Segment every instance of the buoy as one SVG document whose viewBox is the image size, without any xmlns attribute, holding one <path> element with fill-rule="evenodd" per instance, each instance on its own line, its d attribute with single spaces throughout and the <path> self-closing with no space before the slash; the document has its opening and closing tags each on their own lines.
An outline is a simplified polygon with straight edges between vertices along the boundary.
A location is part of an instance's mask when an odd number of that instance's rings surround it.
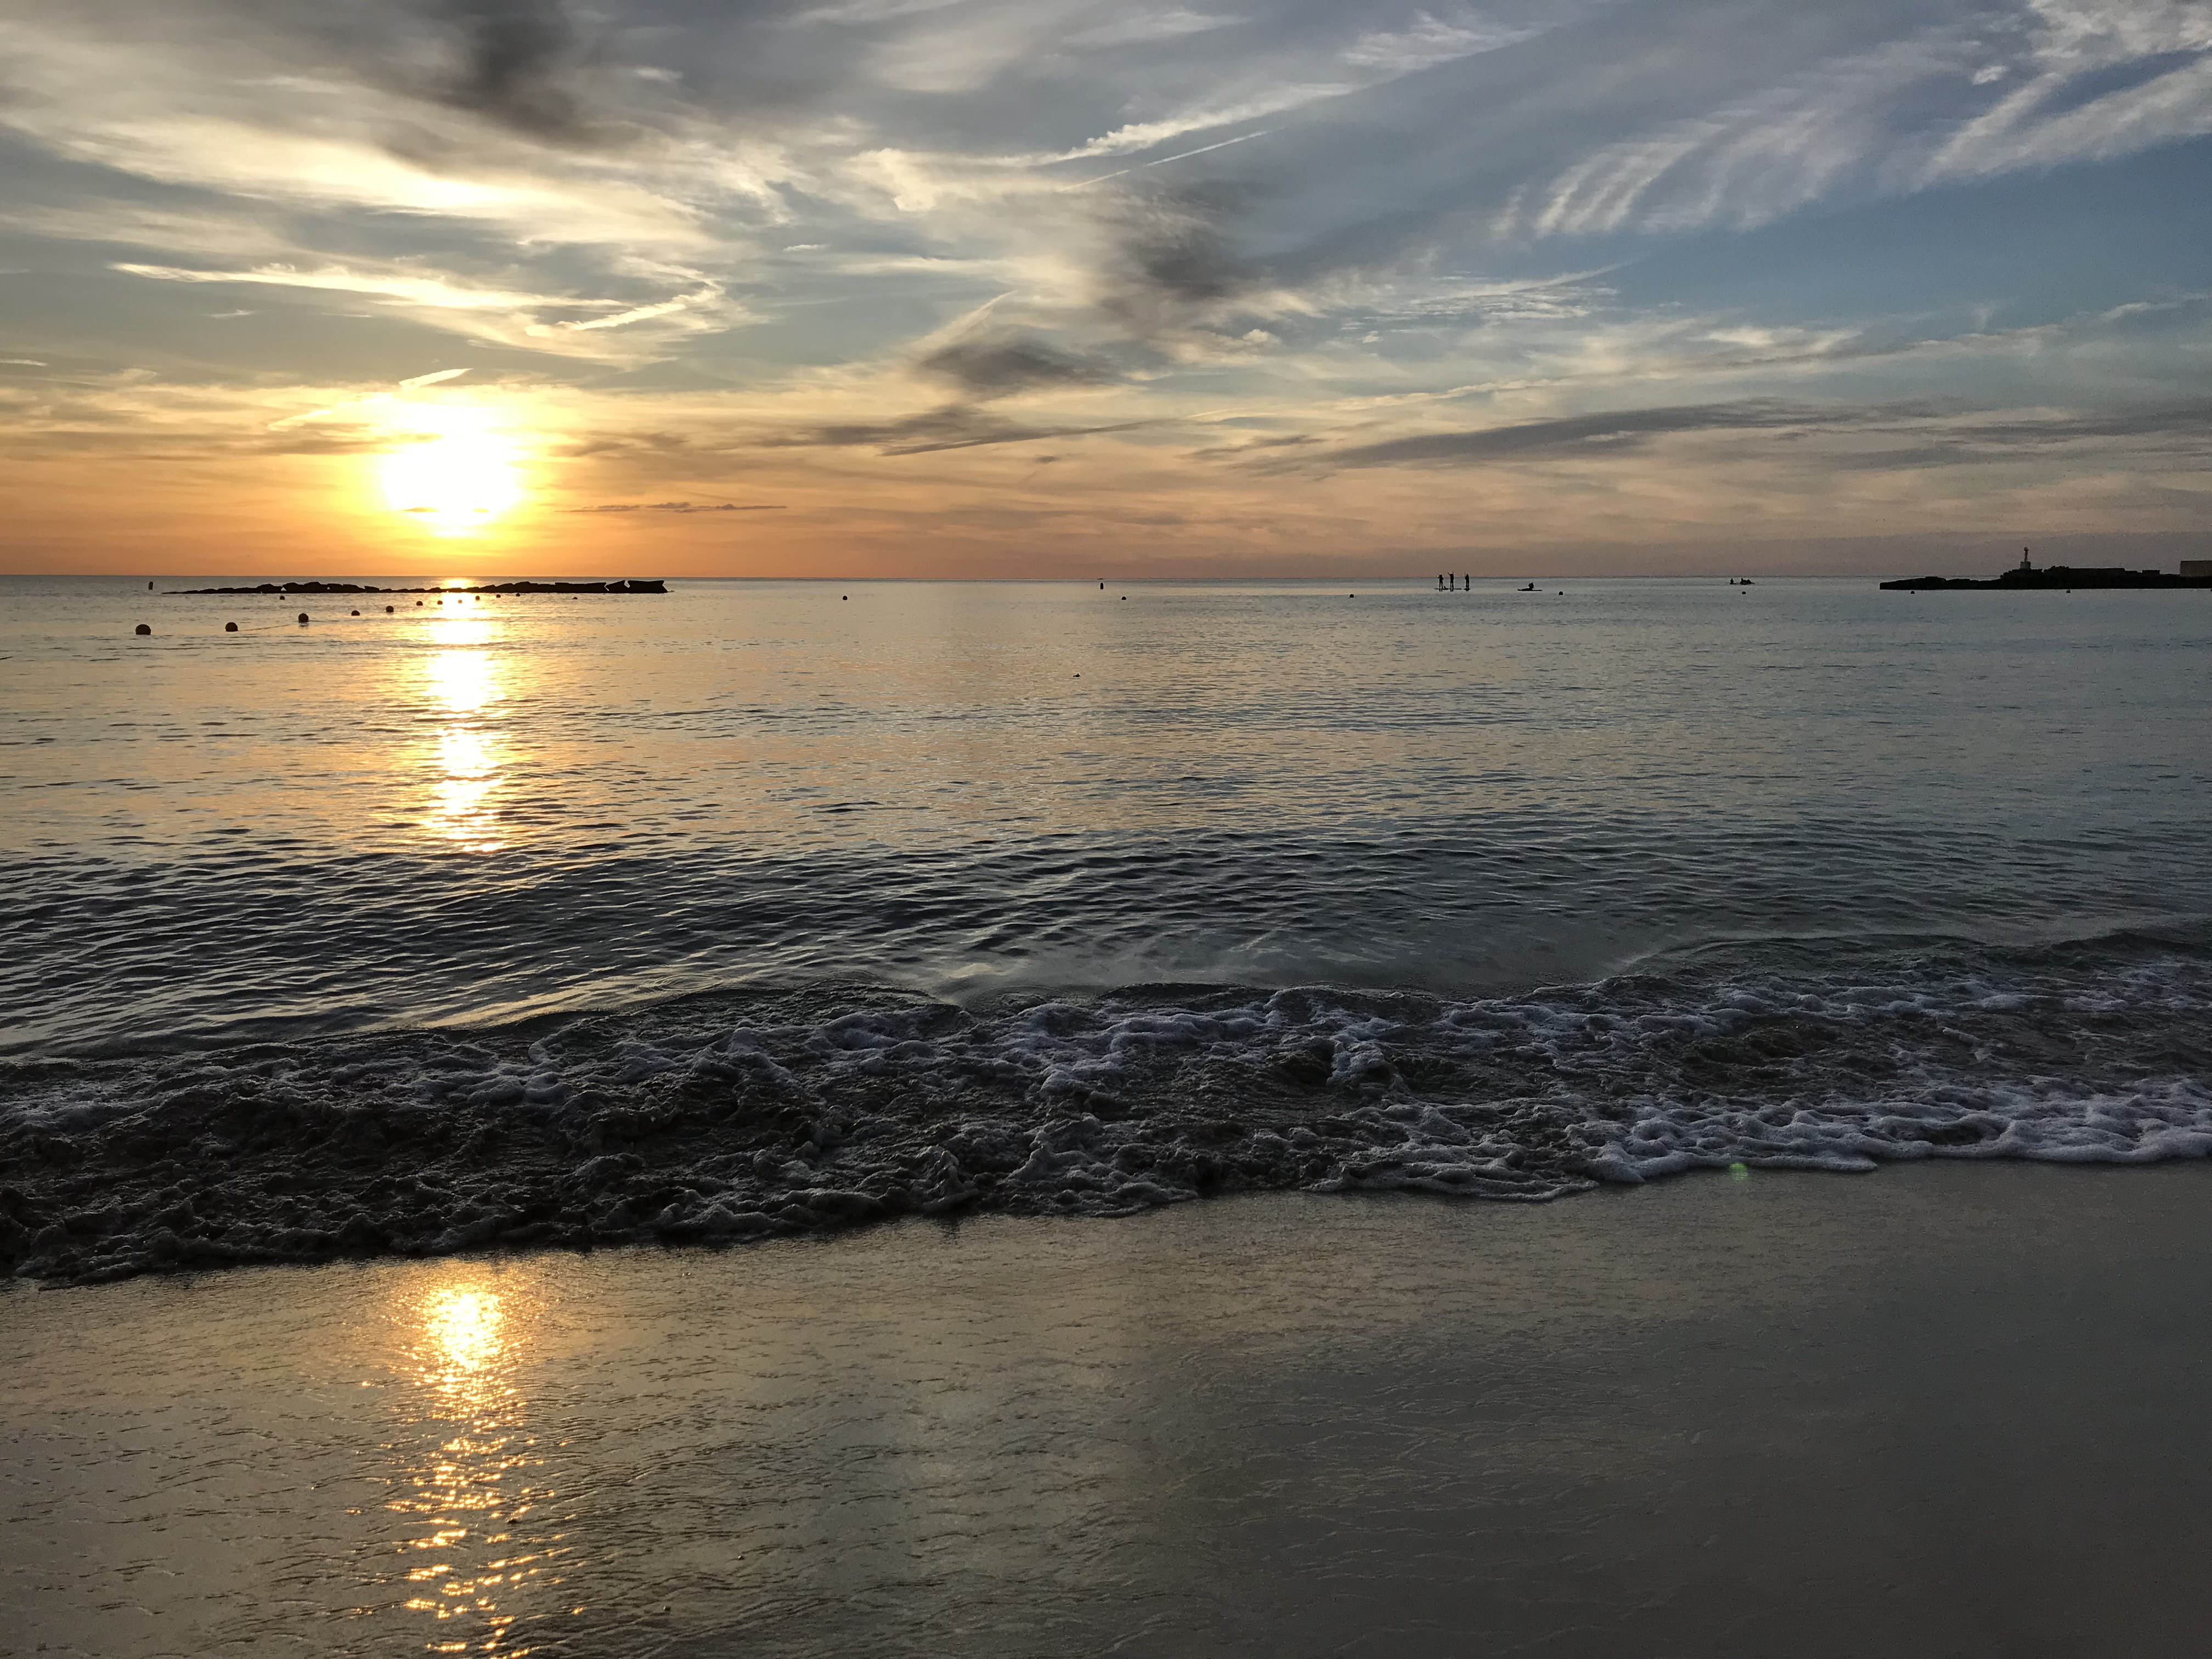
<svg viewBox="0 0 2212 1659">
<path fill-rule="evenodd" d="M 424 608 L 423 602 L 419 600 L 416 602 L 416 608 Z"/>
<path fill-rule="evenodd" d="M 385 614 L 394 614 L 394 607 L 388 605 L 385 607 Z"/>
<path fill-rule="evenodd" d="M 150 636 L 153 632 L 149 625 L 143 623 L 137 625 L 135 634 L 139 636 Z"/>
<path fill-rule="evenodd" d="M 849 596 L 841 594 L 841 602 L 848 600 Z"/>
<path fill-rule="evenodd" d="M 239 631 L 238 625 L 235 622 L 231 622 L 225 624 L 225 631 L 230 633 L 235 633 Z"/>
<path fill-rule="evenodd" d="M 304 626 L 309 623 L 309 613 L 301 612 L 297 614 L 297 621 L 299 624 Z"/>
<path fill-rule="evenodd" d="M 350 611 L 350 615 L 356 617 L 359 617 L 362 613 L 356 609 Z"/>
</svg>

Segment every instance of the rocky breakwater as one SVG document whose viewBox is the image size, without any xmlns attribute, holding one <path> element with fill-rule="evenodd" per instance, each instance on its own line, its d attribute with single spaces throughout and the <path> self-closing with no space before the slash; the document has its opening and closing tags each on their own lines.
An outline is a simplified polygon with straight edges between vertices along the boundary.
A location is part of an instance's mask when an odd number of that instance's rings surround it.
<svg viewBox="0 0 2212 1659">
<path fill-rule="evenodd" d="M 604 594 L 666 594 L 665 581 L 659 579 L 632 579 L 599 581 L 554 581 L 516 580 L 459 588 L 444 586 L 389 587 L 321 580 L 294 581 L 169 592 L 175 595 L 277 596 L 329 594 L 430 594 L 447 595 Z"/>
</svg>

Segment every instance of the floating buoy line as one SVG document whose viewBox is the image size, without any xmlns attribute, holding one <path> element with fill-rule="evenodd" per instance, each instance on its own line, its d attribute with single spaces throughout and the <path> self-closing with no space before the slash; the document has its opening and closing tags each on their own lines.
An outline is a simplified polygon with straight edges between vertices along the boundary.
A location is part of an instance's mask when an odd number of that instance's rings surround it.
<svg viewBox="0 0 2212 1659">
<path fill-rule="evenodd" d="M 591 595 L 665 594 L 667 591 L 662 580 L 632 579 L 599 583 L 526 581 L 482 590 L 440 593 L 437 603 L 441 610 L 450 602 L 459 608 L 482 604 L 485 598 L 554 597 L 572 599 Z M 285 588 L 272 584 L 258 587 L 172 591 L 164 596 L 307 597 L 317 592 L 334 596 L 429 593 L 439 593 L 435 589 L 383 589 L 340 585 Z M 226 622 L 222 630 L 227 634 L 248 634 L 313 625 L 312 614 L 302 611 L 291 623 L 242 624 Z M 344 617 L 331 616 L 325 621 L 375 620 L 355 608 Z M 133 630 L 137 637 L 152 637 L 154 631 L 150 624 L 138 623 Z M 395 605 L 383 606 L 385 617 L 398 615 Z M 424 599 L 416 599 L 414 609 L 428 609 Z"/>
<path fill-rule="evenodd" d="M 297 612 L 292 622 L 242 625 L 236 621 L 225 622 L 222 631 L 228 634 L 248 634 L 310 626 L 315 622 L 308 611 Z M 355 608 L 344 617 L 331 616 L 325 618 L 325 622 L 337 623 L 353 620 L 374 621 L 374 615 L 365 617 L 360 610 Z M 154 631 L 150 624 L 141 623 L 135 627 L 134 635 L 138 637 L 152 637 Z M 382 608 L 384 617 L 397 617 L 397 606 L 387 605 Z M 428 609 L 423 600 L 416 600 L 414 608 Z M 480 596 L 465 595 L 473 603 L 481 603 Z M 441 609 L 446 602 L 441 599 Z"/>
</svg>

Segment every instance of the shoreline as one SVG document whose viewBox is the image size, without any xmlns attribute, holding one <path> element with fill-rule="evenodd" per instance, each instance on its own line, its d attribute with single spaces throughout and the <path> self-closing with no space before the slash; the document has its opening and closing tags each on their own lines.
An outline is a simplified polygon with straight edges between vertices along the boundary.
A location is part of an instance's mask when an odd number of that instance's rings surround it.
<svg viewBox="0 0 2212 1659">
<path fill-rule="evenodd" d="M 1867 1653 L 2187 1656 L 2199 1639 L 2188 1575 L 2142 1571 L 2212 1544 L 2200 1499 L 2212 1456 L 2176 1428 L 2194 1419 L 2212 1264 L 2200 1243 L 2212 1172 L 2201 1164 L 2133 1171 L 1992 1164 L 1897 1169 L 1850 1184 L 1789 1174 L 1674 1182 L 1542 1207 L 1279 1194 L 1155 1212 L 1103 1227 L 1004 1217 L 920 1222 L 739 1251 L 507 1255 L 140 1279 L 120 1286 L 0 1293 L 0 1319 L 21 1358 L 1 1419 L 0 1505 L 22 1547 L 0 1571 L 20 1619 L 5 1642 L 130 1659 L 252 1639 L 278 1651 L 418 1652 L 426 1640 L 497 1638 L 536 1652 L 808 1655 L 941 1648 L 969 1653 L 1458 1654 L 1486 1645 L 1580 1659 L 1671 1653 L 1852 1659 Z"/>
</svg>

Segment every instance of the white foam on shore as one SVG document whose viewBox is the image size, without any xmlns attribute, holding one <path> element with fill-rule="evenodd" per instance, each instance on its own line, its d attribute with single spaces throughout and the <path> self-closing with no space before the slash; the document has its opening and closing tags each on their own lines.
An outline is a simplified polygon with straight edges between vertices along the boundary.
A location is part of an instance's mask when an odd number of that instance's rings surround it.
<svg viewBox="0 0 2212 1659">
<path fill-rule="evenodd" d="M 154 1268 L 380 1252 L 433 1253 L 488 1245 L 752 1237 L 966 1208 L 1109 1215 L 1228 1190 L 1395 1188 L 1524 1201 L 1710 1166 L 1864 1170 L 1886 1160 L 1940 1157 L 2134 1163 L 2212 1155 L 2212 967 L 2194 952 L 2125 940 L 2012 952 L 1969 948 L 1865 958 L 1850 978 L 1773 949 L 1528 996 L 1457 1002 L 1413 994 L 1132 991 L 1094 1002 L 1053 1000 L 978 1014 L 925 999 L 847 987 L 737 994 L 476 1033 L 414 1032 L 147 1059 L 14 1066 L 0 1103 L 0 1259 L 27 1276 L 109 1277 Z"/>
</svg>

